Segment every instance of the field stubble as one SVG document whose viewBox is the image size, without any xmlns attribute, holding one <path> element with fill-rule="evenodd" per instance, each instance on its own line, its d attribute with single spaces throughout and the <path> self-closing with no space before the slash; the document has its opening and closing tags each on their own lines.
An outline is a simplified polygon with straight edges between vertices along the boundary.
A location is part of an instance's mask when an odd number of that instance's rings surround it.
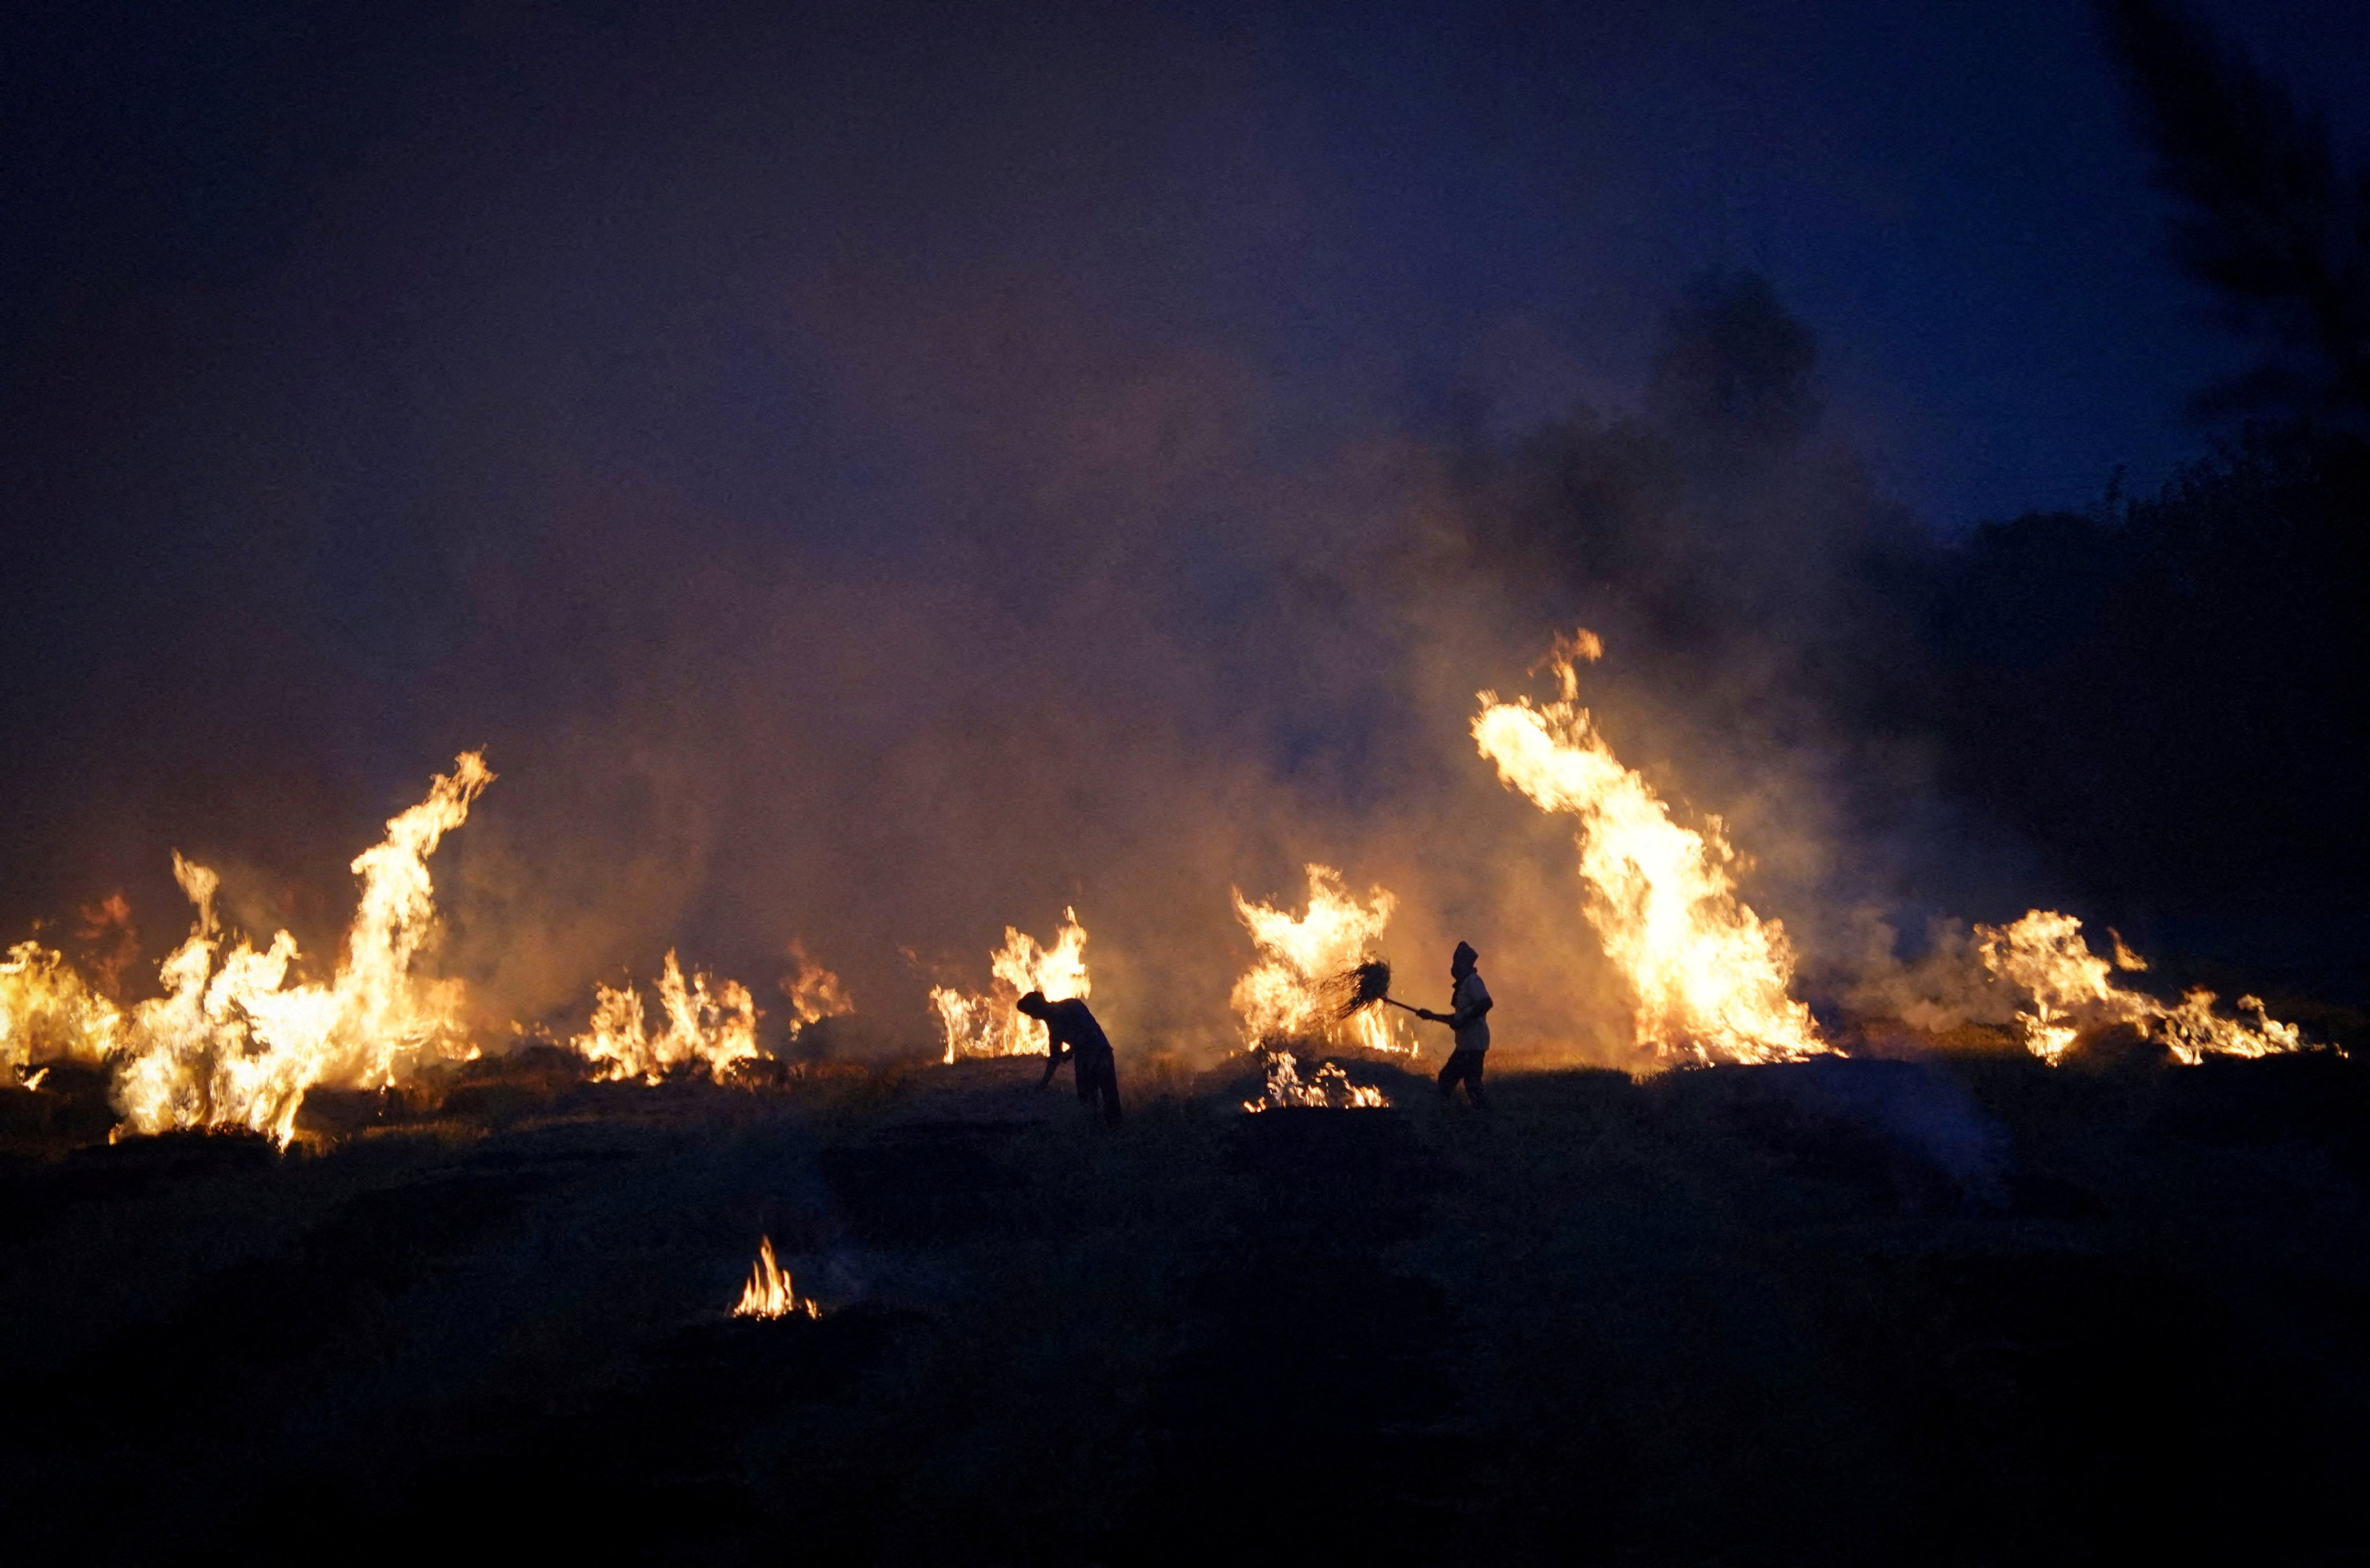
<svg viewBox="0 0 2370 1568">
<path fill-rule="evenodd" d="M 1373 1063 L 1395 1109 L 1239 1111 L 1245 1074 L 1168 1075 L 1114 1133 L 1018 1060 L 918 1070 L 789 1072 L 752 1087 L 590 1085 L 527 1061 L 412 1102 L 326 1102 L 294 1149 L 219 1136 L 96 1142 L 71 1082 L 0 1107 L 11 1152 L 0 1166 L 0 1383 L 19 1417 L 0 1440 L 0 1505 L 28 1561 L 407 1556 L 455 1545 L 700 1561 L 1178 1562 L 1292 1553 L 1370 1561 L 1860 1562 L 2117 1558 L 2151 1540 L 2307 1562 L 2340 1528 L 2363 1463 L 2370 1358 L 2354 1329 L 2370 1290 L 2370 1094 L 2360 1069 L 2334 1054 L 2169 1069 L 2108 1054 L 2055 1070 L 2001 1056 L 1696 1070 L 1639 1082 L 1609 1071 L 1501 1072 L 1485 1115 Z M 754 1323 L 724 1315 L 765 1234 L 824 1316 Z"/>
</svg>

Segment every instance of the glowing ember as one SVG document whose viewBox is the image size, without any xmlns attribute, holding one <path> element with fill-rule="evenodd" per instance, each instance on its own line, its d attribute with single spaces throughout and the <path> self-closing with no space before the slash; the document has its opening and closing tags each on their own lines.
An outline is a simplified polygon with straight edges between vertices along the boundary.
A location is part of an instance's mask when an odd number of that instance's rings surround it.
<svg viewBox="0 0 2370 1568">
<path fill-rule="evenodd" d="M 1340 872 L 1314 863 L 1305 867 L 1309 885 L 1307 910 L 1301 916 L 1233 894 L 1236 912 L 1249 933 L 1259 957 L 1235 985 L 1229 1001 L 1242 1018 L 1246 1042 L 1254 1047 L 1313 1040 L 1353 1045 L 1377 1052 L 1415 1054 L 1416 1043 L 1399 1019 L 1371 1007 L 1342 1020 L 1336 980 L 1373 956 L 1396 905 L 1391 893 L 1376 886 L 1363 906 L 1344 890 Z"/>
<path fill-rule="evenodd" d="M 461 982 L 420 980 L 409 973 L 412 961 L 434 927 L 433 888 L 424 863 L 445 833 L 463 825 L 471 802 L 494 778 L 478 753 L 461 755 L 452 775 L 437 775 L 425 800 L 388 821 L 386 839 L 351 863 L 363 888 L 339 967 L 328 984 L 284 984 L 298 945 L 283 930 L 259 953 L 243 937 L 227 949 L 213 909 L 217 875 L 175 854 L 176 877 L 199 911 L 192 933 L 160 967 L 167 994 L 132 1008 L 119 1054 L 111 1096 L 131 1131 L 151 1133 L 175 1128 L 243 1127 L 287 1143 L 306 1090 L 323 1083 L 362 1089 L 393 1086 L 428 1061 L 474 1058 L 463 1027 Z"/>
<path fill-rule="evenodd" d="M 939 1015 L 945 1040 L 944 1061 L 949 1065 L 959 1059 L 1042 1054 L 1050 1048 L 1044 1024 L 1016 1011 L 1018 999 L 1032 990 L 1041 990 L 1049 1001 L 1088 998 L 1091 987 L 1083 953 L 1087 934 L 1072 909 L 1065 909 L 1063 924 L 1051 949 L 1016 928 L 1007 927 L 1004 947 L 991 955 L 991 985 L 985 993 L 964 992 L 947 987 L 933 988 L 928 998 Z"/>
<path fill-rule="evenodd" d="M 816 1301 L 796 1295 L 789 1274 L 779 1267 L 769 1237 L 761 1237 L 761 1252 L 738 1303 L 732 1309 L 732 1316 L 768 1319 L 800 1316 L 814 1320 L 822 1314 Z"/>
<path fill-rule="evenodd" d="M 1344 1070 L 1338 1064 L 1324 1063 L 1306 1081 L 1299 1076 L 1295 1057 L 1286 1050 L 1268 1054 L 1266 1081 L 1262 1098 L 1241 1102 L 1244 1111 L 1260 1114 L 1272 1107 L 1362 1108 L 1385 1108 L 1391 1104 L 1378 1088 L 1351 1084 Z"/>
<path fill-rule="evenodd" d="M 2114 983 L 2113 969 L 2144 970 L 2148 967 L 2111 931 L 2113 962 L 2090 953 L 2078 919 L 2055 911 L 2033 910 L 2008 927 L 1975 926 L 1981 962 L 1994 978 L 2026 991 L 2031 1004 L 2016 1015 L 2025 1044 L 2035 1054 L 2054 1064 L 2085 1030 L 2125 1024 L 2166 1046 L 2178 1060 L 2193 1066 L 2208 1052 L 2250 1058 L 2299 1050 L 2304 1046 L 2298 1027 L 2269 1018 L 2260 999 L 2242 995 L 2236 1006 L 2253 1016 L 2253 1024 L 2215 1013 L 2215 994 L 2201 988 L 2187 991 L 2180 1003 L 2169 1005 Z"/>
<path fill-rule="evenodd" d="M 589 1031 L 571 1039 L 569 1046 L 595 1065 L 602 1080 L 638 1079 L 655 1084 L 674 1070 L 695 1068 L 719 1079 L 736 1064 L 760 1056 L 755 1029 L 759 1013 L 748 988 L 731 979 L 718 980 L 702 970 L 685 979 L 674 951 L 667 952 L 656 990 L 665 1027 L 654 1036 L 647 1026 L 641 994 L 630 985 L 617 990 L 597 985 Z"/>
<path fill-rule="evenodd" d="M 1698 831 L 1679 825 L 1647 783 L 1617 760 L 1578 700 L 1578 664 L 1601 657 L 1601 642 L 1585 630 L 1558 643 L 1549 658 L 1560 680 L 1561 699 L 1536 706 L 1526 697 L 1504 704 L 1486 691 L 1471 730 L 1482 754 L 1496 764 L 1503 783 L 1529 796 L 1543 810 L 1575 815 L 1586 918 L 1636 996 L 1635 1037 L 1639 1045 L 1701 1061 L 1766 1062 L 1799 1059 L 1826 1050 L 1805 1005 L 1788 997 L 1793 960 L 1779 921 L 1763 921 L 1736 898 L 1729 868 L 1734 855 L 1716 818 Z"/>
<path fill-rule="evenodd" d="M 857 1010 L 838 978 L 810 956 L 801 942 L 793 939 L 787 951 L 797 965 L 796 972 L 783 976 L 778 983 L 800 1026 L 812 1025 L 829 1017 L 851 1014 Z"/>
</svg>

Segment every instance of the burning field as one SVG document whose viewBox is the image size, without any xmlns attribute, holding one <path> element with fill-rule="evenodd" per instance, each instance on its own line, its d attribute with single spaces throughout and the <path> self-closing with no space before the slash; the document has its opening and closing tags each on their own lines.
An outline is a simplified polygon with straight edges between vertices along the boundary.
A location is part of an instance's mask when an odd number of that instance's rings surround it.
<svg viewBox="0 0 2370 1568">
<path fill-rule="evenodd" d="M 772 1009 L 746 984 L 663 956 L 652 986 L 603 983 L 560 1021 L 491 1019 L 461 977 L 438 975 L 433 857 L 498 782 L 467 752 L 351 864 L 357 903 L 333 958 L 227 927 L 213 870 L 173 853 L 191 925 L 147 977 L 113 943 L 98 964 L 28 939 L 0 967 L 11 1407 L 5 1488 L 15 1539 L 40 1561 L 131 1560 L 318 1541 L 366 1516 L 386 1556 L 436 1549 L 466 1516 L 511 1549 L 722 1557 L 1189 1562 L 1282 1551 L 1390 1561 L 1559 1554 L 1574 1540 L 1639 1560 L 1899 1561 L 1944 1531 L 1970 1560 L 2104 1550 L 2134 1516 L 2184 1518 L 2199 1538 L 2282 1557 L 2332 1526 L 2364 1452 L 2355 1420 L 2370 1368 L 2340 1307 L 2369 1286 L 2364 1082 L 2341 1043 L 2197 986 L 2160 995 L 2141 956 L 2054 910 L 1950 930 L 1916 961 L 1873 960 L 1812 1010 L 1785 927 L 1748 905 L 1725 825 L 1686 817 L 1616 756 L 1582 699 L 1602 643 L 1585 632 L 1556 646 L 1547 698 L 1479 696 L 1469 736 L 1507 794 L 1569 825 L 1571 914 L 1557 940 L 1602 953 L 1629 1012 L 1624 1070 L 1558 1065 L 1516 1047 L 1488 1113 L 1435 1096 L 1425 1076 L 1445 1046 L 1391 990 L 1425 969 L 1393 933 L 1398 896 L 1311 862 L 1295 901 L 1227 894 L 1243 943 L 1225 1047 L 1120 1034 L 1129 1126 L 1100 1129 L 1038 1083 L 1048 1038 L 1023 997 L 1091 1003 L 1103 951 L 1074 906 L 1043 942 L 1019 928 L 928 989 L 924 1049 L 834 1051 L 866 1016 L 850 988 L 796 943 Z"/>
<path fill-rule="evenodd" d="M 172 873 L 195 913 L 190 933 L 144 985 L 120 945 L 88 970 L 36 939 L 17 943 L 0 965 L 0 1069 L 30 1095 L 57 1067 L 103 1074 L 116 1136 L 239 1129 L 290 1145 L 309 1093 L 322 1090 L 434 1100 L 478 1063 L 528 1047 L 562 1053 L 597 1082 L 777 1082 L 804 1038 L 858 1014 L 846 986 L 795 940 L 780 987 L 788 1015 L 769 1030 L 750 987 L 663 956 L 650 1010 L 637 984 L 595 984 L 581 1028 L 558 1034 L 543 1022 L 491 1026 L 462 979 L 422 972 L 438 921 L 428 860 L 495 779 L 482 755 L 466 752 L 351 864 L 358 900 L 335 961 L 319 980 L 293 978 L 304 955 L 285 929 L 263 944 L 223 926 L 216 872 L 171 852 Z M 1630 1069 L 1796 1062 L 1828 1054 L 1920 1054 L 1968 1035 L 2013 1043 L 2054 1065 L 2083 1038 L 2120 1030 L 2192 1067 L 2211 1054 L 2251 1058 L 2301 1051 L 2314 1043 L 2249 994 L 2228 1011 L 2203 986 L 2168 1001 L 2119 978 L 2149 968 L 2111 930 L 2107 957 L 2092 952 L 2078 918 L 2036 908 L 2007 926 L 1960 926 L 1911 967 L 1883 956 L 1845 979 L 1836 1016 L 1824 1027 L 1797 992 L 1794 956 L 1782 922 L 1755 914 L 1734 882 L 1741 858 L 1716 816 L 1691 828 L 1613 750 L 1581 698 L 1583 665 L 1603 657 L 1602 640 L 1583 629 L 1548 655 L 1557 694 L 1542 702 L 1481 692 L 1470 734 L 1508 790 L 1575 824 L 1578 921 L 1531 937 L 1527 956 L 1561 940 L 1560 969 L 1583 944 L 1602 953 L 1631 1008 Z M 1382 955 L 1398 899 L 1383 886 L 1356 898 L 1335 867 L 1309 863 L 1304 912 L 1229 894 L 1252 953 L 1226 999 L 1266 1086 L 1244 1106 L 1380 1108 L 1388 1099 L 1331 1060 L 1302 1072 L 1301 1057 L 1329 1052 L 1387 1064 L 1415 1057 L 1414 1006 L 1378 993 L 1342 1001 L 1345 979 L 1370 964 L 1388 985 Z M 1093 996 L 1086 927 L 1070 907 L 1049 944 L 1007 926 L 983 991 L 940 982 L 927 991 L 944 1064 L 1047 1054 L 1045 1025 L 1018 1010 L 1025 994 L 1084 1002 Z"/>
<path fill-rule="evenodd" d="M 2370 852 L 2362 520 L 2370 510 L 2370 161 L 2190 6 L 2108 0 L 2002 32 L 1919 8 L 1789 7 L 670 7 L 606 4 L 330 10 L 52 6 L 0 26 L 12 94 L 0 589 L 0 1540 L 24 1563 L 388 1559 L 1104 1564 L 2350 1562 L 2370 1411 Z M 2171 330 L 2176 290 L 2203 289 L 2252 364 Z M 2164 267 L 2143 266 L 2144 200 L 2173 205 Z M 2137 112 L 2099 113 L 2103 43 Z"/>
</svg>

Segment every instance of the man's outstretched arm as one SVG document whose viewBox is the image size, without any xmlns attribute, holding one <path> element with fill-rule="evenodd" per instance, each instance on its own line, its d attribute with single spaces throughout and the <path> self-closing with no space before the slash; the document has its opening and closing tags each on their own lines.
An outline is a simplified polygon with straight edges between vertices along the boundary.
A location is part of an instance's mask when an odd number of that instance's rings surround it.
<svg viewBox="0 0 2370 1568">
<path fill-rule="evenodd" d="M 1041 1082 L 1041 1088 L 1050 1085 L 1059 1066 L 1070 1054 L 1057 1040 L 1049 1045 L 1048 1064 Z"/>
<path fill-rule="evenodd" d="M 1446 1024 L 1453 1029 L 1460 1028 L 1489 1013 L 1493 1005 L 1493 999 L 1485 996 L 1478 1001 L 1469 1003 L 1451 1013 L 1440 1013 L 1429 1010 L 1419 1010 L 1418 1016 L 1429 1021 Z"/>
</svg>

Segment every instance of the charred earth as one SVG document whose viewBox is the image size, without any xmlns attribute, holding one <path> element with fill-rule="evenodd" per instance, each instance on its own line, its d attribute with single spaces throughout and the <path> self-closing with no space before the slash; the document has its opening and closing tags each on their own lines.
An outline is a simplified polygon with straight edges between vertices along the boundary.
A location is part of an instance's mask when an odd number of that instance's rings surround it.
<svg viewBox="0 0 2370 1568">
<path fill-rule="evenodd" d="M 0 1379 L 9 1405 L 0 1495 L 18 1562 L 396 1558 L 456 1551 L 697 1561 L 1145 1562 L 1233 1561 L 1982 1562 L 2122 1558 L 2152 1539 L 2267 1561 L 2309 1562 L 2348 1537 L 2370 1376 L 2358 1305 L 2370 1296 L 2370 1077 L 2334 1052 L 2181 1067 L 2100 1048 L 2054 1067 L 2011 1055 L 1714 1068 L 1640 1082 L 1600 1070 L 1501 1075 L 1486 1116 L 1378 1067 L 1390 1108 L 1242 1111 L 1240 1082 L 1170 1082 L 1112 1134 L 1013 1059 L 906 1072 L 812 1069 L 752 1085 L 590 1083 L 529 1062 L 426 1102 L 317 1105 L 287 1151 L 257 1136 L 189 1134 L 108 1142 L 95 1081 L 6 1091 Z M 727 1315 L 764 1234 L 822 1312 L 761 1322 Z"/>
</svg>

